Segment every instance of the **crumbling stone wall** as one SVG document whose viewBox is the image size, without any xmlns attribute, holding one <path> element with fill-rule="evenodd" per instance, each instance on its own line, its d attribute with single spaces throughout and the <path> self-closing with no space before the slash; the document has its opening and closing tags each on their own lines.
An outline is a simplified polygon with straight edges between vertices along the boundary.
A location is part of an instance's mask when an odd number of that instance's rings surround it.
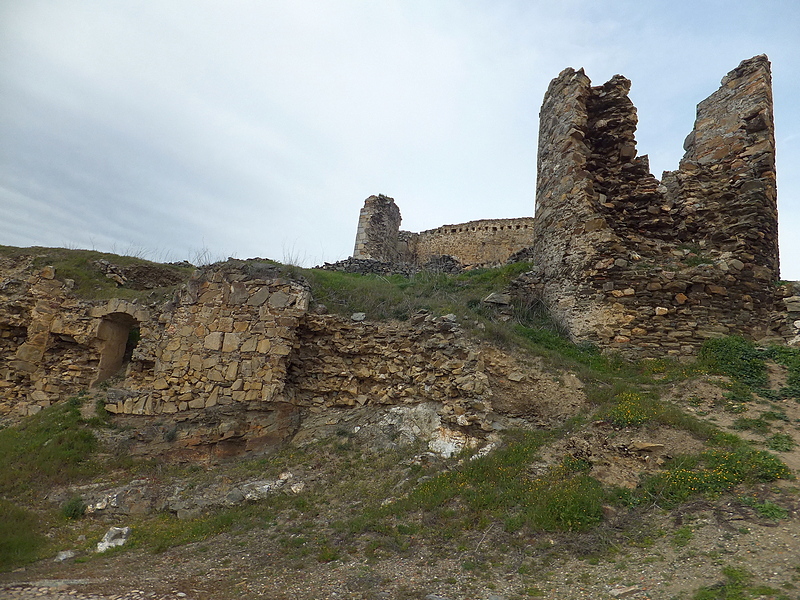
<svg viewBox="0 0 800 600">
<path fill-rule="evenodd" d="M 296 430 L 302 413 L 338 406 L 402 404 L 436 401 L 442 404 L 442 418 L 457 425 L 490 427 L 491 395 L 479 349 L 464 338 L 453 316 L 418 315 L 404 323 L 368 323 L 308 312 L 310 293 L 304 282 L 285 279 L 269 263 L 234 261 L 199 271 L 165 303 L 145 307 L 125 300 L 87 301 L 75 299 L 51 267 L 5 287 L 14 287 L 14 301 L 0 303 L 2 392 L 0 416 L 27 416 L 58 400 L 113 377 L 106 392 L 105 410 L 140 430 L 139 438 L 150 447 L 162 449 L 176 459 L 200 460 L 266 449 L 286 440 Z M 129 332 L 135 327 L 141 337 L 133 348 L 128 344 Z"/>
<path fill-rule="evenodd" d="M 417 264 L 423 264 L 437 256 L 450 255 L 466 266 L 486 266 L 503 264 L 515 253 L 531 245 L 533 241 L 533 217 L 512 219 L 478 220 L 456 225 L 447 225 L 418 233 L 414 247 L 414 252 Z"/>
<path fill-rule="evenodd" d="M 134 359 L 154 365 L 151 370 L 141 370 L 126 381 L 126 387 L 134 392 L 125 399 L 106 406 L 108 412 L 131 414 L 171 414 L 192 409 L 201 409 L 238 402 L 253 403 L 281 401 L 285 379 L 287 356 L 291 353 L 299 317 L 305 314 L 310 296 L 308 291 L 301 283 L 279 279 L 248 278 L 236 270 L 217 270 L 194 277 L 176 299 L 158 318 L 164 325 L 150 345 L 136 354 Z"/>
<path fill-rule="evenodd" d="M 398 238 L 401 217 L 399 209 L 392 198 L 380 194 L 371 196 L 366 199 L 360 214 L 353 257 L 359 259 L 373 259 L 391 263 L 399 261 Z"/>
<path fill-rule="evenodd" d="M 438 317 L 419 313 L 406 322 L 377 323 L 367 322 L 354 323 L 346 319 L 333 316 L 308 315 L 299 326 L 296 350 L 291 357 L 286 393 L 292 402 L 318 411 L 331 406 L 386 405 L 434 401 L 444 403 L 442 416 L 453 423 L 464 426 L 474 424 L 488 426 L 486 418 L 491 409 L 488 380 L 479 348 L 464 337 L 453 315 Z"/>
<path fill-rule="evenodd" d="M 441 256 L 451 256 L 464 266 L 492 266 L 505 263 L 511 255 L 531 245 L 532 239 L 533 218 L 482 220 L 453 225 L 448 225 L 418 233 L 399 230 L 401 219 L 400 212 L 393 199 L 382 195 L 368 197 L 360 214 L 353 259 L 370 259 L 391 264 L 421 267 Z"/>
<path fill-rule="evenodd" d="M 592 87 L 584 72 L 567 69 L 550 84 L 541 112 L 536 218 L 532 253 L 536 267 L 518 283 L 519 293 L 541 297 L 553 307 L 574 337 L 637 356 L 690 355 L 710 336 L 731 333 L 743 334 L 758 339 L 770 334 L 773 327 L 778 269 L 776 196 L 774 172 L 774 142 L 769 63 L 764 55 L 743 62 L 723 79 L 721 89 L 699 105 L 695 128 L 686 141 L 687 152 L 677 172 L 665 173 L 661 183 L 650 174 L 647 157 L 636 157 L 636 112 L 627 95 L 631 82 L 618 75 L 602 86 Z"/>
<path fill-rule="evenodd" d="M 52 267 L 31 273 L 29 260 L 20 265 L 3 265 L 3 275 L 0 287 L 0 404 L 0 414 L 33 414 L 67 394 L 74 393 L 89 386 L 95 378 L 100 357 L 100 342 L 94 334 L 97 324 L 87 314 L 92 305 L 69 296 L 68 285 L 56 279 Z"/>
</svg>

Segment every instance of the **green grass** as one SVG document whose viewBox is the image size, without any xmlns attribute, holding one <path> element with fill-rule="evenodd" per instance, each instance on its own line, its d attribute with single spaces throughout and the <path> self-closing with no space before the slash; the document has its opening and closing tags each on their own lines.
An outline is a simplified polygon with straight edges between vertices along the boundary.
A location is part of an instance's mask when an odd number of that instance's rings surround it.
<svg viewBox="0 0 800 600">
<path fill-rule="evenodd" d="M 398 275 L 381 276 L 375 275 L 362 275 L 320 270 L 300 270 L 301 274 L 310 282 L 315 301 L 326 305 L 330 312 L 348 316 L 355 312 L 364 312 L 370 320 L 407 319 L 419 310 L 427 310 L 438 315 L 452 313 L 460 317 L 487 316 L 490 311 L 480 303 L 490 292 L 499 291 L 519 275 L 531 267 L 524 263 L 517 263 L 494 269 L 477 269 L 456 275 L 438 274 L 423 272 L 410 277 Z"/>
<path fill-rule="evenodd" d="M 525 528 L 531 531 L 584 531 L 600 521 L 605 494 L 600 483 L 587 475 L 588 463 L 567 459 L 539 476 L 531 476 L 527 471 L 540 447 L 552 437 L 550 433 L 525 431 L 512 433 L 504 445 L 488 455 L 465 461 L 456 469 L 442 473 L 418 485 L 403 498 L 375 512 L 360 525 L 374 529 L 381 527 L 381 520 L 390 515 L 405 521 L 410 515 L 421 513 L 429 515 L 422 520 L 440 526 L 446 522 L 450 528 L 447 534 L 456 536 L 465 531 L 485 528 L 489 522 L 500 521 L 509 532 Z"/>
<path fill-rule="evenodd" d="M 18 506 L 7 500 L 0 498 L 0 570 L 4 570 L 34 561 L 41 557 L 41 551 L 47 544 L 47 539 L 41 530 L 40 521 L 36 515 Z"/>
<path fill-rule="evenodd" d="M 100 465 L 92 458 L 99 445 L 90 424 L 81 417 L 79 409 L 85 396 L 79 395 L 47 408 L 17 425 L 0 430 L 0 494 L 11 496 L 28 495 L 54 486 L 89 478 L 100 471 Z"/>
<path fill-rule="evenodd" d="M 756 511 L 761 517 L 777 521 L 788 517 L 790 511 L 769 500 L 765 500 L 764 502 L 759 502 L 756 498 L 748 496 L 740 497 L 740 501 L 744 504 L 756 510 Z"/>
<path fill-rule="evenodd" d="M 722 569 L 724 580 L 714 585 L 702 587 L 692 596 L 692 600 L 753 600 L 757 598 L 768 597 L 778 600 L 789 600 L 789 597 L 777 590 L 768 586 L 751 584 L 753 577 L 745 568 L 728 565 Z"/>
<path fill-rule="evenodd" d="M 699 354 L 699 364 L 711 372 L 725 374 L 733 379 L 731 390 L 727 395 L 732 401 L 746 401 L 752 398 L 753 391 L 766 399 L 777 400 L 792 398 L 800 400 L 800 349 L 780 346 L 771 346 L 767 348 L 758 347 L 754 343 L 737 336 L 730 336 L 706 341 Z M 787 384 L 778 391 L 766 389 L 767 381 L 766 360 L 771 360 L 787 368 Z"/>
<path fill-rule="evenodd" d="M 741 484 L 751 485 L 783 479 L 793 479 L 791 472 L 778 458 L 768 452 L 760 450 L 734 436 L 721 434 L 709 441 L 710 448 L 699 454 L 676 457 L 666 470 L 645 478 L 641 486 L 628 500 L 634 503 L 654 504 L 666 508 L 675 507 L 696 496 L 715 498 Z"/>
<path fill-rule="evenodd" d="M 305 492 L 299 495 L 277 494 L 265 502 L 250 503 L 183 521 L 168 515 L 144 518 L 134 528 L 133 545 L 156 551 L 203 540 L 224 532 L 236 535 L 255 529 L 270 529 L 282 522 L 279 543 L 283 551 L 299 560 L 335 561 L 352 552 L 370 558 L 406 552 L 421 538 L 454 544 L 494 527 L 509 536 L 522 532 L 586 532 L 601 522 L 603 504 L 673 507 L 695 496 L 716 497 L 741 484 L 753 484 L 791 477 L 788 470 L 775 456 L 734 437 L 658 398 L 659 386 L 701 372 L 724 373 L 734 380 L 730 393 L 745 400 L 766 385 L 766 359 L 780 362 L 790 371 L 787 386 L 800 385 L 800 352 L 759 348 L 739 337 L 708 341 L 697 365 L 684 365 L 664 359 L 633 363 L 601 353 L 595 346 L 572 344 L 543 305 L 515 303 L 513 317 L 508 322 L 481 300 L 491 292 L 499 291 L 530 266 L 521 264 L 450 275 L 423 273 L 410 278 L 369 276 L 293 268 L 310 281 L 315 300 L 341 316 L 363 311 L 372 320 L 406 319 L 423 309 L 435 314 L 455 313 L 466 330 L 491 341 L 545 357 L 550 367 L 571 369 L 583 378 L 594 413 L 580 418 L 603 418 L 616 427 L 684 429 L 708 444 L 703 453 L 675 458 L 665 470 L 646 477 L 637 491 L 606 490 L 589 473 L 591 464 L 567 457 L 548 469 L 530 470 L 542 446 L 567 433 L 580 419 L 558 431 L 504 431 L 502 446 L 485 456 L 449 463 L 407 467 L 402 464 L 421 448 L 408 449 L 406 454 L 365 452 L 347 434 L 300 449 L 288 448 L 266 458 L 229 465 L 232 472 L 244 476 L 274 474 L 297 467 L 330 474 L 324 492 Z M 103 422 L 88 422 L 80 417 L 81 396 L 43 410 L 20 425 L 0 431 L 0 495 L 23 498 L 50 487 L 89 479 L 106 468 L 95 459 L 99 446 L 92 429 Z M 48 255 L 42 264 L 55 264 L 59 276 L 74 278 L 82 294 L 119 292 L 112 282 L 91 273 L 90 261 L 102 257 L 75 251 L 69 256 Z M 32 549 L 8 560 L 14 565 L 41 551 L 33 521 L 28 522 Z M 62 507 L 62 516 L 79 520 L 83 502 L 75 498 Z M 679 530 L 673 541 L 678 546 L 691 539 L 691 530 Z M 766 424 L 781 417 L 765 413 L 759 418 Z M 251 268 L 271 272 L 271 265 L 252 263 Z M 787 441 L 774 435 L 773 447 Z M 325 514 L 336 514 L 332 525 Z"/>
<path fill-rule="evenodd" d="M 766 439 L 766 444 L 769 449 L 778 452 L 789 452 L 797 445 L 791 435 L 782 433 L 777 433 Z"/>
<path fill-rule="evenodd" d="M 764 387 L 767 382 L 765 359 L 765 353 L 749 341 L 736 335 L 709 340 L 703 345 L 699 353 L 699 361 L 710 370 L 727 375 L 739 382 L 751 387 Z"/>
<path fill-rule="evenodd" d="M 139 265 L 145 265 L 174 272 L 183 281 L 188 280 L 194 269 L 186 266 L 155 263 L 132 256 L 124 256 L 88 250 L 78 250 L 58 248 L 43 248 L 39 247 L 23 248 L 0 246 L 0 255 L 20 259 L 27 257 L 32 258 L 32 267 L 37 270 L 47 266 L 54 266 L 57 280 L 71 279 L 74 283 L 71 293 L 85 299 L 101 299 L 118 298 L 129 299 L 149 297 L 154 293 L 166 294 L 172 287 L 153 290 L 136 290 L 120 287 L 93 264 L 97 260 L 107 260 L 113 264 L 125 267 Z"/>
</svg>

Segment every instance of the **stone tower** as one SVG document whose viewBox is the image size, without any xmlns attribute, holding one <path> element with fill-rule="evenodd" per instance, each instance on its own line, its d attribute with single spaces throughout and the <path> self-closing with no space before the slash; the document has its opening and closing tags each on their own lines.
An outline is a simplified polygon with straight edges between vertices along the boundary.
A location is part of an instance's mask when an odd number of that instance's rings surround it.
<svg viewBox="0 0 800 600">
<path fill-rule="evenodd" d="M 360 213 L 353 257 L 359 259 L 372 259 L 387 262 L 398 262 L 398 240 L 401 217 L 399 209 L 392 198 L 380 194 L 371 196 L 366 199 Z"/>
<path fill-rule="evenodd" d="M 720 89 L 698 105 L 696 126 L 685 142 L 686 153 L 677 171 L 664 173 L 662 182 L 650 174 L 647 156 L 636 157 L 636 110 L 628 96 L 630 82 L 619 74 L 601 86 L 593 87 L 582 70 L 565 69 L 549 86 L 541 109 L 536 208 L 533 252 L 535 268 L 528 278 L 529 293 L 542 299 L 563 322 L 574 338 L 638 355 L 693 354 L 706 338 L 732 332 L 760 338 L 769 330 L 774 300 L 772 283 L 778 279 L 777 214 L 770 64 L 764 55 L 744 61 L 723 79 Z"/>
</svg>

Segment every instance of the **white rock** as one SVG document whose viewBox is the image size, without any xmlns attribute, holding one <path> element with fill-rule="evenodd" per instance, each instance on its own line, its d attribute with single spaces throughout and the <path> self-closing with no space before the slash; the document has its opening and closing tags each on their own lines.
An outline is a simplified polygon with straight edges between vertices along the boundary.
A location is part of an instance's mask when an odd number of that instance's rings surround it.
<svg viewBox="0 0 800 600">
<path fill-rule="evenodd" d="M 610 593 L 613 597 L 618 598 L 624 597 L 635 593 L 641 591 L 639 587 L 635 586 L 630 586 L 628 587 L 618 587 L 611 590 Z"/>
<path fill-rule="evenodd" d="M 130 535 L 131 531 L 131 527 L 111 527 L 100 542 L 97 545 L 97 552 L 104 552 L 111 548 L 120 546 L 126 543 Z"/>
<path fill-rule="evenodd" d="M 78 554 L 73 550 L 64 550 L 66 551 L 61 551 L 57 553 L 56 557 L 54 559 L 55 562 L 62 562 L 69 559 L 74 558 Z"/>
</svg>

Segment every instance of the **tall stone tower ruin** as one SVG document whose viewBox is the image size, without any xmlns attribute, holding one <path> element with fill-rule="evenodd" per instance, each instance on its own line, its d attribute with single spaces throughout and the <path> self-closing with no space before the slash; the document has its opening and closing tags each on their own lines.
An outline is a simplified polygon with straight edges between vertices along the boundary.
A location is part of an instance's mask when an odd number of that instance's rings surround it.
<svg viewBox="0 0 800 600">
<path fill-rule="evenodd" d="M 774 301 L 771 285 L 778 277 L 777 214 L 770 64 L 764 55 L 743 62 L 723 79 L 720 89 L 699 105 L 694 130 L 688 137 L 679 170 L 665 173 L 661 182 L 650 174 L 647 156 L 636 157 L 636 110 L 628 97 L 631 82 L 619 75 L 595 88 L 582 70 L 565 69 L 550 85 L 541 108 L 534 246 L 535 269 L 528 278 L 528 292 L 544 300 L 562 320 L 574 338 L 641 355 L 692 354 L 706 338 L 727 333 L 743 333 L 758 338 L 768 330 Z"/>
<path fill-rule="evenodd" d="M 401 217 L 400 211 L 392 198 L 380 194 L 371 196 L 366 199 L 360 213 L 353 258 L 360 259 L 372 259 L 387 262 L 397 262 L 398 256 L 398 240 Z"/>
</svg>

